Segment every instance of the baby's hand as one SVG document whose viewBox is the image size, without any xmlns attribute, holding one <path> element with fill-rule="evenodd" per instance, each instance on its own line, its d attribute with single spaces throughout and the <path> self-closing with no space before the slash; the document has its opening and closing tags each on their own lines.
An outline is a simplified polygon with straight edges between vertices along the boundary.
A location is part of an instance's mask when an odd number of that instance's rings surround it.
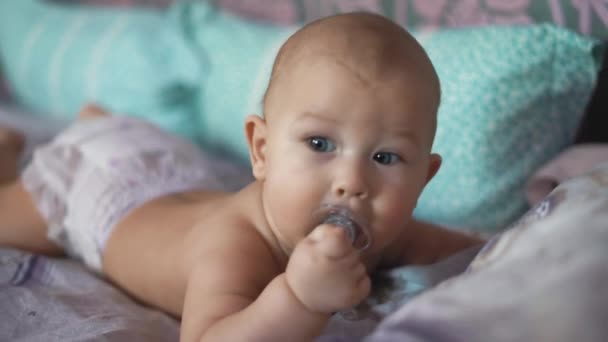
<svg viewBox="0 0 608 342">
<path fill-rule="evenodd" d="M 345 231 L 338 227 L 327 224 L 322 224 L 316 228 L 304 239 L 298 243 L 292 254 L 286 270 L 287 281 L 295 295 L 310 311 L 317 312 L 330 313 L 351 308 L 360 303 L 369 293 L 371 284 L 364 265 L 360 260 L 359 253 L 352 246 Z"/>
</svg>

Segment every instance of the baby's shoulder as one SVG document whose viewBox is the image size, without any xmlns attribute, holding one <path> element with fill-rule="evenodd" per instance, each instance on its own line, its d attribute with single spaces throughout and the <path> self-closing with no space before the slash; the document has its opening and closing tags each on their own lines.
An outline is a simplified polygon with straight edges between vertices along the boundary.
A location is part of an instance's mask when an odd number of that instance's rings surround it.
<svg viewBox="0 0 608 342">
<path fill-rule="evenodd" d="M 197 221 L 186 243 L 192 254 L 191 258 L 193 266 L 212 263 L 218 264 L 228 270 L 231 266 L 240 265 L 239 269 L 250 268 L 259 272 L 261 268 L 276 269 L 276 264 L 272 250 L 259 228 L 260 220 L 256 209 L 246 202 L 253 199 L 238 194 L 220 199 L 217 204 Z"/>
<path fill-rule="evenodd" d="M 189 243 L 191 247 L 187 253 L 190 257 L 188 262 L 191 276 L 207 277 L 212 274 L 217 281 L 231 288 L 235 286 L 242 291 L 253 291 L 249 294 L 257 294 L 259 290 L 264 288 L 269 281 L 282 271 L 263 237 L 257 231 L 253 225 L 240 217 L 231 216 L 226 213 L 217 213 L 213 221 L 200 222 L 196 229 L 202 233 L 193 238 Z M 215 225 L 211 229 L 205 225 Z"/>
</svg>

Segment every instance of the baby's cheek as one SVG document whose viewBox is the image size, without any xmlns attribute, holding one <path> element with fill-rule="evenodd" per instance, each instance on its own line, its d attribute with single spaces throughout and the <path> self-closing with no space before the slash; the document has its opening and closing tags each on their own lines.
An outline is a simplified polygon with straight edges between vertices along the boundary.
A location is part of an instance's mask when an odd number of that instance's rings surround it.
<svg viewBox="0 0 608 342">
<path fill-rule="evenodd" d="M 376 218 L 377 222 L 376 226 L 377 232 L 375 233 L 377 242 L 385 245 L 389 244 L 400 235 L 401 231 L 405 228 L 407 224 L 411 219 L 412 205 L 410 205 L 402 198 L 391 198 L 376 205 Z"/>
<path fill-rule="evenodd" d="M 310 181 L 310 177 L 305 173 L 298 173 L 282 172 L 274 177 L 269 177 L 267 185 L 268 194 L 270 197 L 268 203 L 271 207 L 276 223 L 283 226 L 284 225 L 293 226 L 296 222 L 305 225 L 312 219 L 312 213 L 319 205 L 319 189 L 313 185 L 316 183 Z"/>
<path fill-rule="evenodd" d="M 379 211 L 384 213 L 384 216 L 400 218 L 408 218 L 412 213 L 417 201 L 418 195 L 418 188 L 408 184 L 398 183 L 394 184 L 387 184 L 384 188 L 380 196 L 378 196 L 377 203 L 376 205 Z"/>
</svg>

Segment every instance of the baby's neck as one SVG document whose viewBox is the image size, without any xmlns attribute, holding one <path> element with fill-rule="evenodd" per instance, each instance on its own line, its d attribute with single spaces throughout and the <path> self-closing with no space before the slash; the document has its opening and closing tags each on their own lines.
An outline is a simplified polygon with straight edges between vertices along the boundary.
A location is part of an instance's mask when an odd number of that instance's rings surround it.
<svg viewBox="0 0 608 342">
<path fill-rule="evenodd" d="M 265 241 L 281 269 L 285 269 L 289 258 L 289 251 L 285 250 L 281 244 L 280 240 L 272 229 L 266 217 L 262 197 L 262 183 L 258 181 L 254 181 L 238 193 L 237 196 L 241 196 L 241 200 L 244 202 L 243 205 L 252 226 L 255 228 Z"/>
</svg>

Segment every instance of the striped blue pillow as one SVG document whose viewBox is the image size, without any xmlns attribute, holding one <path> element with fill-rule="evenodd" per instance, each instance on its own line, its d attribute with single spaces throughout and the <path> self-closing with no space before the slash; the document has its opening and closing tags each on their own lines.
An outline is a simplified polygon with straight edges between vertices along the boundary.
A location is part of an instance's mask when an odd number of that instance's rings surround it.
<svg viewBox="0 0 608 342">
<path fill-rule="evenodd" d="M 188 46 L 180 27 L 175 24 L 175 18 L 158 11 L 142 9 L 130 10 L 61 5 L 35 0 L 0 1 L 0 60 L 13 92 L 21 102 L 36 111 L 63 118 L 73 117 L 86 101 L 96 101 L 115 112 L 144 117 L 174 132 L 191 137 L 196 135 L 196 100 L 205 69 L 204 56 L 197 56 Z"/>
</svg>

